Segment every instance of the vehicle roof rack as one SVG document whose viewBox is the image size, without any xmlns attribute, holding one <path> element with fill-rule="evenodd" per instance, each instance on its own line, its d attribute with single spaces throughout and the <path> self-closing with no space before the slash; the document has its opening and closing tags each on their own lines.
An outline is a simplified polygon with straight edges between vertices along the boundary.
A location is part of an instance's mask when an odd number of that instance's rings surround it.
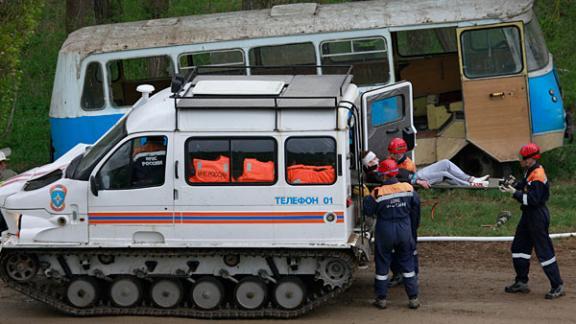
<svg viewBox="0 0 576 324">
<path fill-rule="evenodd" d="M 257 67 L 271 70 L 282 69 L 283 74 L 274 75 L 270 74 L 258 75 L 239 75 L 234 72 L 240 69 L 247 70 L 256 66 L 226 67 L 228 71 L 220 71 L 216 74 L 209 69 L 221 69 L 223 66 L 195 66 L 185 77 L 180 75 L 173 77 L 171 87 L 176 112 L 175 129 L 178 130 L 178 113 L 180 109 L 259 109 L 272 109 L 276 111 L 284 109 L 337 109 L 345 88 L 352 80 L 352 65 L 292 65 L 290 66 L 257 66 Z M 330 74 L 326 75 L 308 74 L 285 75 L 287 67 L 294 71 L 303 68 L 346 68 L 346 74 Z M 220 81 L 236 89 L 227 89 L 213 81 Z M 190 87 L 184 93 L 184 85 L 192 83 Z M 209 71 L 203 74 L 202 70 Z M 201 88 L 195 92 L 196 87 Z M 323 82 L 318 82 L 320 77 Z M 225 80 L 221 76 L 226 76 Z M 314 87 L 314 91 L 309 90 Z"/>
<path fill-rule="evenodd" d="M 291 69 L 293 73 L 289 75 L 318 75 L 316 74 L 307 74 L 297 73 L 298 69 L 307 68 L 328 68 L 339 69 L 346 68 L 346 74 L 327 74 L 330 75 L 345 75 L 340 84 L 339 91 L 339 95 L 342 96 L 344 87 L 346 83 L 351 81 L 353 65 L 281 65 L 259 66 L 233 66 L 211 65 L 209 66 L 195 66 L 185 75 L 178 74 L 172 78 L 171 88 L 174 98 L 180 98 L 185 97 L 180 94 L 186 84 L 192 81 L 195 77 L 203 75 L 217 75 L 238 76 L 247 77 L 247 74 L 239 75 L 233 72 L 240 70 L 259 69 L 272 70 L 281 68 L 283 73 L 278 73 L 278 75 L 287 75 L 285 72 L 286 69 Z M 252 75 L 250 77 L 264 77 L 268 75 L 274 75 L 271 73 L 264 74 Z M 222 69 L 223 68 L 227 69 L 224 71 L 209 71 L 212 70 Z"/>
</svg>

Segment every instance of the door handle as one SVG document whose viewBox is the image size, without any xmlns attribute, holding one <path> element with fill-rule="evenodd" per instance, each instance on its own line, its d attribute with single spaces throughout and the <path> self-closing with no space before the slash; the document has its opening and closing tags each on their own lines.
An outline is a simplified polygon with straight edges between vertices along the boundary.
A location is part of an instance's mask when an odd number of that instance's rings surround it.
<svg viewBox="0 0 576 324">
<path fill-rule="evenodd" d="M 178 169 L 179 164 L 177 159 L 175 162 L 174 170 L 175 174 L 175 178 L 177 179 L 179 178 Z"/>
<path fill-rule="evenodd" d="M 505 93 L 503 92 L 494 92 L 490 94 L 490 98 L 504 97 L 505 95 Z"/>
</svg>

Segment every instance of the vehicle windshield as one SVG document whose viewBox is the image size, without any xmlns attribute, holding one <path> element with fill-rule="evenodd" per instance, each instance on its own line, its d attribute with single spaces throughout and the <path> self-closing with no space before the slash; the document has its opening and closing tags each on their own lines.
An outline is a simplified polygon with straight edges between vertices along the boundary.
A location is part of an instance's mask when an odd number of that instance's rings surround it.
<svg viewBox="0 0 576 324">
<path fill-rule="evenodd" d="M 127 135 L 125 124 L 125 118 L 123 118 L 94 145 L 87 150 L 75 170 L 72 178 L 78 180 L 88 180 L 91 172 L 96 165 L 104 156 L 111 149 Z"/>
</svg>

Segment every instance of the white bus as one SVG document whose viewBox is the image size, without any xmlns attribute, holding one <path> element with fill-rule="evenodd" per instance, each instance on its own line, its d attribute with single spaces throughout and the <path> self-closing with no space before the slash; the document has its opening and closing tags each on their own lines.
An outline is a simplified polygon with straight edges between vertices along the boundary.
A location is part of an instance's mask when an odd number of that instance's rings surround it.
<svg viewBox="0 0 576 324">
<path fill-rule="evenodd" d="M 390 0 L 353 2 L 329 5 L 295 4 L 276 6 L 271 9 L 182 17 L 87 27 L 71 33 L 60 50 L 50 110 L 51 134 L 54 157 L 59 157 L 79 142 L 93 143 L 131 107 L 139 97 L 135 87 L 141 83 L 153 84 L 157 90 L 168 86 L 172 76 L 198 65 L 218 66 L 224 71 L 240 66 L 251 66 L 237 71 L 251 75 L 271 73 L 263 65 L 299 65 L 284 72 L 291 74 L 326 74 L 343 73 L 342 69 L 318 67 L 330 64 L 353 64 L 354 83 L 363 91 L 402 80 L 411 81 L 414 87 L 414 121 L 418 134 L 415 152 L 418 164 L 427 164 L 443 159 L 452 159 L 473 173 L 482 174 L 505 162 L 516 160 L 517 148 L 531 140 L 547 150 L 563 145 L 565 114 L 554 64 L 533 11 L 533 0 L 463 0 L 415 1 Z M 368 147 L 381 156 L 386 155 L 386 143 L 380 139 L 380 126 L 398 115 L 388 110 L 395 105 L 382 105 L 367 113 Z M 409 130 L 397 129 L 393 136 L 412 138 Z M 273 73 L 282 74 L 276 68 Z"/>
</svg>

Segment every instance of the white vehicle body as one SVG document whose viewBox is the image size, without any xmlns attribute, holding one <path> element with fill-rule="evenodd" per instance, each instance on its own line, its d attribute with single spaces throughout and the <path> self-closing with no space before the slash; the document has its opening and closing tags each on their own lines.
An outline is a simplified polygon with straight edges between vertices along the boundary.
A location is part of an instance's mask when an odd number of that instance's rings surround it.
<svg viewBox="0 0 576 324">
<path fill-rule="evenodd" d="M 167 142 L 164 184 L 158 186 L 120 190 L 98 190 L 96 196 L 90 189 L 90 182 L 65 176 L 36 190 L 24 190 L 25 182 L 56 170 L 67 171 L 68 163 L 77 156 L 85 154 L 82 146 L 53 163 L 9 181 L 0 188 L 1 207 L 10 228 L 5 238 L 4 248 L 16 246 L 139 247 L 290 247 L 349 248 L 354 239 L 356 223 L 353 206 L 346 206 L 352 190 L 350 152 L 348 123 L 350 102 L 360 107 L 358 88 L 342 75 L 327 76 L 283 76 L 237 77 L 225 85 L 242 93 L 243 86 L 255 80 L 263 80 L 253 91 L 268 91 L 265 86 L 281 83 L 284 96 L 312 96 L 308 99 L 278 100 L 279 109 L 274 108 L 272 99 L 215 100 L 179 98 L 177 104 L 187 107 L 176 109 L 169 89 L 163 90 L 148 100 L 142 100 L 114 128 L 125 127 L 125 133 L 109 151 L 104 153 L 90 173 L 90 178 L 97 178 L 100 171 L 110 158 L 123 144 L 145 136 L 164 136 Z M 275 182 L 265 185 L 191 185 L 187 180 L 185 145 L 192 138 L 266 138 L 275 142 Z M 336 179 L 334 183 L 323 185 L 296 185 L 287 183 L 286 166 L 286 141 L 293 138 L 325 138 L 333 140 L 336 148 L 334 152 Z M 194 79 L 194 85 L 224 78 L 205 76 Z M 110 130 L 100 141 L 106 141 L 109 135 L 117 130 Z M 330 99 L 315 99 L 319 96 L 334 97 Z M 223 86 L 213 85 L 219 92 Z M 237 106 L 223 109 L 222 105 Z M 265 106 L 256 108 L 250 107 L 261 104 Z M 183 92 L 189 91 L 190 83 Z"/>
</svg>

